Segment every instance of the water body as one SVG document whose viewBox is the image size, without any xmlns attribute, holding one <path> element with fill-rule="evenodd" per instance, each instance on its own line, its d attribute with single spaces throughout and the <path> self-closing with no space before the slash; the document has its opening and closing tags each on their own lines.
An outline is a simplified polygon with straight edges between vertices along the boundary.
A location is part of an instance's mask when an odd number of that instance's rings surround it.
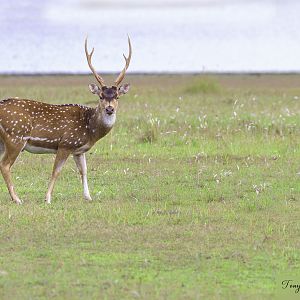
<svg viewBox="0 0 300 300">
<path fill-rule="evenodd" d="M 0 1 L 0 36 L 1 40 L 0 73 L 54 73 L 59 72 L 76 73 L 89 72 L 84 52 L 84 38 L 88 34 L 90 48 L 95 47 L 94 64 L 100 72 L 118 72 L 123 66 L 122 52 L 127 53 L 127 33 L 131 36 L 134 51 L 130 68 L 130 72 L 200 72 L 204 71 L 219 72 L 296 72 L 300 71 L 300 2 L 290 0 L 241 1 L 229 0 L 161 0 L 144 1 L 130 0 L 113 0 L 109 1 L 95 0 L 45 0 L 41 1 L 29 0 Z"/>
</svg>

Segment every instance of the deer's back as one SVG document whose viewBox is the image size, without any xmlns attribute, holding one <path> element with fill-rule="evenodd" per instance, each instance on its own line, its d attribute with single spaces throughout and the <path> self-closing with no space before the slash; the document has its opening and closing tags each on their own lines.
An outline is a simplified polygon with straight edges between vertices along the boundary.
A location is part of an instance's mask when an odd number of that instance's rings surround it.
<svg viewBox="0 0 300 300">
<path fill-rule="evenodd" d="M 59 145 L 68 148 L 78 148 L 84 146 L 88 141 L 88 136 L 89 128 L 88 121 L 93 112 L 93 108 L 88 107 L 76 104 L 72 104 L 54 105 L 26 99 L 13 98 L 0 101 L 0 126 L 2 138 L 10 138 L 15 143 L 27 141 L 28 146 L 37 147 L 43 147 L 49 149 L 57 149 Z"/>
</svg>

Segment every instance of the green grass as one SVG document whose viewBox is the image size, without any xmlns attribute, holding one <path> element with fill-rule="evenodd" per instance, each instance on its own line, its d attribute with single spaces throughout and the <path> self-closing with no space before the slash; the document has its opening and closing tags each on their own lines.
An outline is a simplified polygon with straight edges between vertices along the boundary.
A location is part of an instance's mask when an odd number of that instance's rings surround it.
<svg viewBox="0 0 300 300">
<path fill-rule="evenodd" d="M 16 206 L 10 200 L 2 179 L 0 188 L 0 299 L 273 299 L 279 293 L 285 298 L 295 295 L 292 289 L 282 290 L 281 280 L 292 279 L 300 285 L 300 174 L 300 99 L 300 87 L 281 84 L 287 76 L 270 77 L 174 76 L 129 77 L 133 87 L 129 95 L 121 99 L 117 122 L 112 132 L 100 141 L 87 155 L 89 186 L 94 201 L 90 203 L 83 201 L 81 184 L 74 163 L 70 158 L 57 182 L 51 205 L 43 204 L 54 156 L 22 153 L 13 169 L 13 176 L 18 194 L 24 201 L 24 205 Z M 91 78 L 84 77 L 0 77 L 0 97 L 16 96 L 37 99 L 53 103 L 78 103 L 96 105 L 96 98 L 88 92 L 87 86 Z"/>
<path fill-rule="evenodd" d="M 194 95 L 205 94 L 217 93 L 221 91 L 221 87 L 219 83 L 215 80 L 212 78 L 196 78 L 189 84 L 187 86 L 184 90 L 185 93 L 188 94 Z"/>
</svg>

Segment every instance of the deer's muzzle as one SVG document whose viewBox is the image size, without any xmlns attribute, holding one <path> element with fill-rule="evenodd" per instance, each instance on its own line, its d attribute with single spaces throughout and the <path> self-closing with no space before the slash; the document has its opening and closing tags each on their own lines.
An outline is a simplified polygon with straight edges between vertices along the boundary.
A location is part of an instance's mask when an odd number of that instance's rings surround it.
<svg viewBox="0 0 300 300">
<path fill-rule="evenodd" d="M 105 108 L 106 113 L 109 115 L 113 114 L 114 112 L 114 108 L 111 106 L 109 106 Z"/>
</svg>

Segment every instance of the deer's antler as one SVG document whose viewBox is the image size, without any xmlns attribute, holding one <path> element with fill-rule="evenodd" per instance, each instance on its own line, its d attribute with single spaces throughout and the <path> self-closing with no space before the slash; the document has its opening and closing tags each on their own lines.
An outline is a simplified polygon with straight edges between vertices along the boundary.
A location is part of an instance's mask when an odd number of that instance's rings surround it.
<svg viewBox="0 0 300 300">
<path fill-rule="evenodd" d="M 129 52 L 127 59 L 126 56 L 123 54 L 125 61 L 125 66 L 124 68 L 115 81 L 115 86 L 117 86 L 121 83 L 125 76 L 126 72 L 127 68 L 128 69 L 130 62 L 131 58 L 132 50 L 131 44 L 129 36 L 128 35 Z"/>
<path fill-rule="evenodd" d="M 103 79 L 100 75 L 98 75 L 96 71 L 92 65 L 91 60 L 94 50 L 94 47 L 89 55 L 89 52 L 88 54 L 87 43 L 87 38 L 86 36 L 85 43 L 85 51 L 87 60 L 89 67 L 94 75 L 96 79 L 99 83 L 101 86 L 101 87 L 105 86 L 105 83 Z"/>
</svg>

